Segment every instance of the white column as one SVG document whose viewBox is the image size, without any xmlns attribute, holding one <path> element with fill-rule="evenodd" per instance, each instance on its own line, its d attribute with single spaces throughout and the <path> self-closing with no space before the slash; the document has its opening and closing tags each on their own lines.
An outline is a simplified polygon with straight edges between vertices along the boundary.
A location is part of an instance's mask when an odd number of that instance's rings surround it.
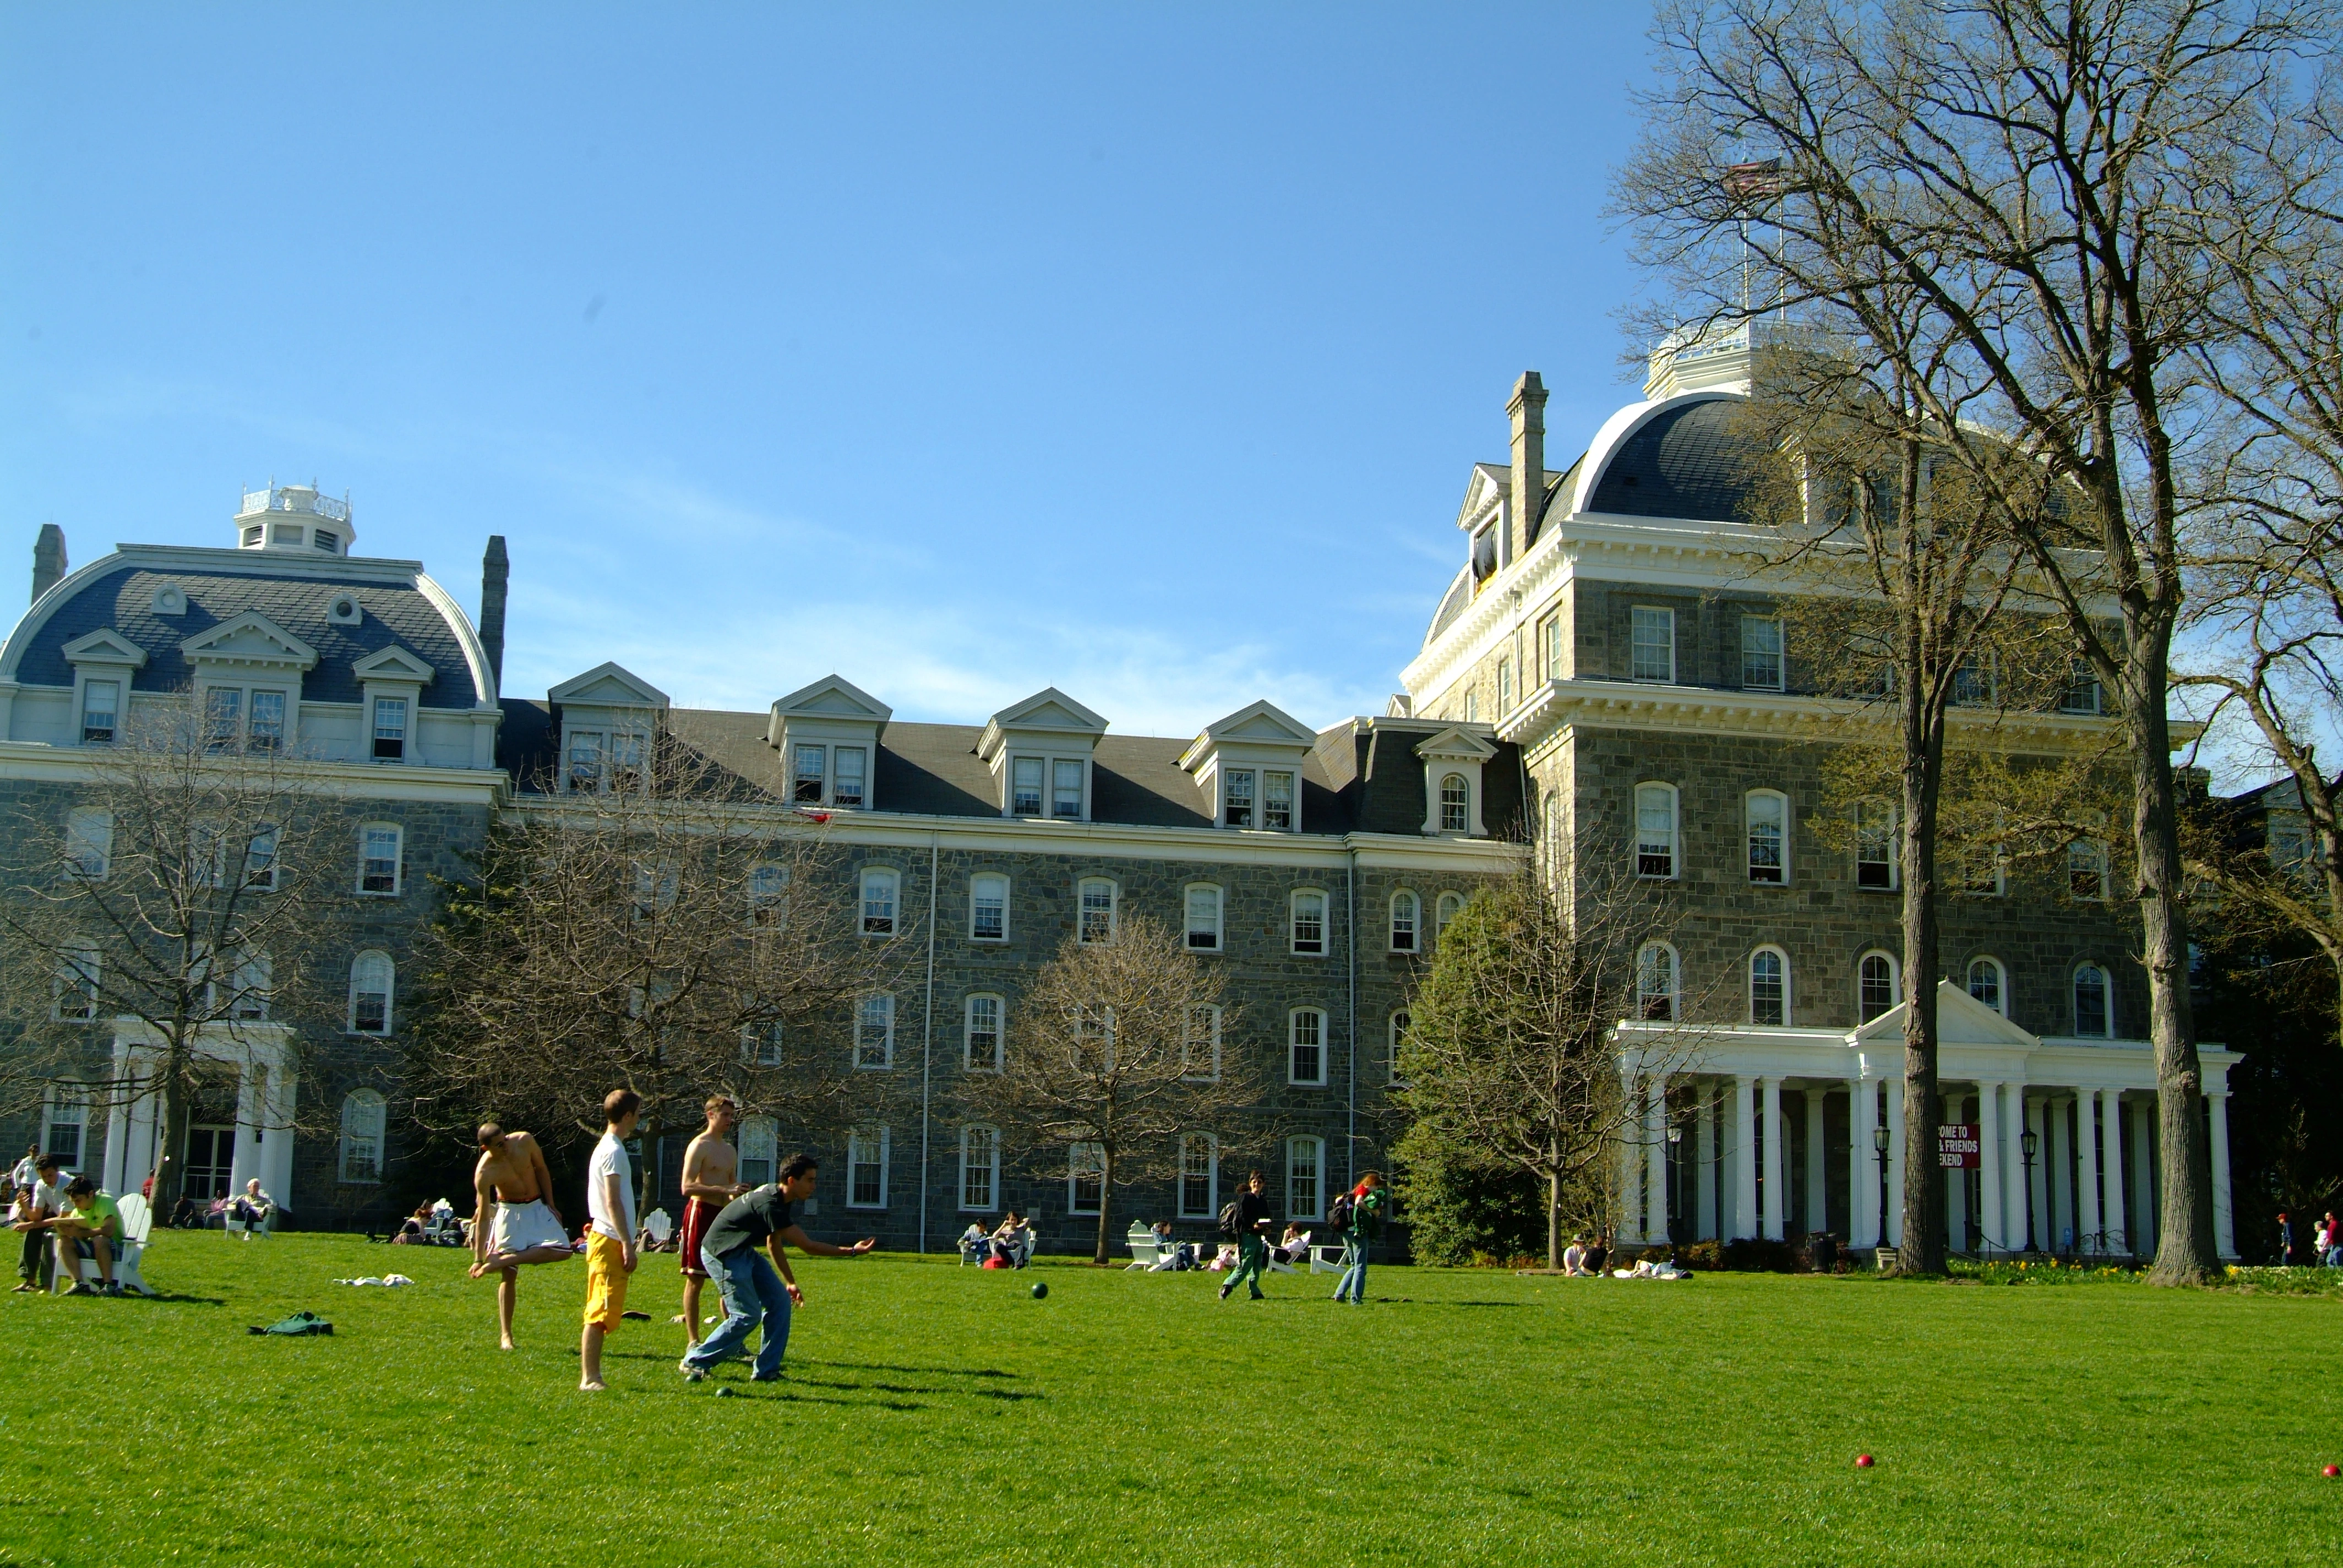
<svg viewBox="0 0 2343 1568">
<path fill-rule="evenodd" d="M 1695 1131 L 1695 1155 L 1697 1169 L 1697 1189 L 1696 1237 L 1702 1241 L 1718 1237 L 1717 1172 L 1715 1166 L 1717 1149 L 1714 1083 L 1704 1080 L 1700 1083 Z"/>
<path fill-rule="evenodd" d="M 1806 1143 L 1805 1165 L 1806 1191 L 1805 1226 L 1809 1233 L 1827 1231 L 1825 1090 L 1810 1086 L 1804 1091 L 1806 1103 L 1805 1133 Z"/>
<path fill-rule="evenodd" d="M 1622 1127 L 1617 1159 L 1618 1201 L 1614 1245 L 1621 1248 L 1640 1244 L 1643 1212 L 1641 1181 L 1644 1166 L 1641 1144 L 1642 1118 L 1638 1117 L 1625 1121 Z M 1632 1105 L 1636 1089 L 1632 1073 L 1624 1073 L 1625 1095 Z"/>
<path fill-rule="evenodd" d="M 2104 1227 L 2108 1238 L 2107 1250 L 2117 1256 L 2129 1256 L 2131 1250 L 2126 1218 L 2124 1185 L 2125 1177 L 2121 1093 L 2119 1090 L 2105 1091 L 2102 1101 L 2106 1169 L 2104 1185 Z"/>
<path fill-rule="evenodd" d="M 2130 1102 L 2132 1126 L 2130 1141 L 2133 1174 L 2131 1221 L 2136 1255 L 2152 1257 L 2156 1245 L 2155 1157 L 2150 1100 L 2142 1097 Z"/>
<path fill-rule="evenodd" d="M 1644 1231 L 1647 1241 L 1657 1244 L 1668 1239 L 1668 1163 L 1669 1145 L 1666 1141 L 1665 1081 L 1663 1075 L 1654 1073 L 1646 1081 L 1644 1123 L 1645 1156 L 1645 1210 Z"/>
<path fill-rule="evenodd" d="M 2084 1089 L 2077 1091 L 2076 1131 L 2077 1159 L 2078 1236 L 2077 1250 L 2088 1255 L 2099 1251 L 2102 1224 L 2099 1202 L 2098 1156 L 2097 1129 L 2098 1090 Z"/>
<path fill-rule="evenodd" d="M 2227 1110 L 2227 1091 L 2222 1091 L 2210 1093 L 2209 1121 L 2214 1221 L 2217 1255 L 2224 1258 L 2235 1257 L 2230 1166 Z"/>
<path fill-rule="evenodd" d="M 1754 1101 L 1754 1079 L 1748 1075 L 1736 1075 L 1734 1083 L 1734 1187 L 1735 1214 L 1733 1237 L 1748 1238 L 1758 1235 L 1755 1150 L 1755 1112 Z"/>
<path fill-rule="evenodd" d="M 1783 1119 L 1781 1111 L 1779 1078 L 1770 1076 L 1763 1080 L 1764 1171 L 1762 1233 L 1765 1239 L 1778 1241 L 1784 1239 L 1785 1202 L 1785 1161 L 1783 1158 Z"/>
<path fill-rule="evenodd" d="M 1904 1233 L 1904 1192 L 1906 1146 L 1903 1083 L 1891 1078 L 1885 1084 L 1886 1113 L 1890 1137 L 1885 1179 L 1886 1186 L 1884 1231 L 1888 1245 L 1902 1247 Z"/>
<path fill-rule="evenodd" d="M 2069 1123 L 2070 1097 L 2053 1097 L 2047 1107 L 2049 1134 L 2046 1157 L 2051 1166 L 2049 1187 L 2053 1208 L 2051 1233 L 2043 1239 L 2044 1249 L 2055 1251 L 2070 1251 L 2075 1234 L 2074 1170 Z"/>
<path fill-rule="evenodd" d="M 2027 1125 L 2036 1137 L 2036 1156 L 2029 1176 L 2031 1190 L 2031 1233 L 2036 1248 L 2047 1248 L 2050 1233 L 2048 1189 L 2049 1185 L 2048 1141 L 2044 1135 L 2048 1104 L 2046 1098 L 2036 1098 L 2030 1102 L 2027 1111 Z M 2018 1242 L 2023 1246 L 2025 1238 L 2021 1236 Z"/>
<path fill-rule="evenodd" d="M 2003 1121 L 2002 1162 L 2006 1244 L 2012 1250 L 2023 1249 L 2026 1230 L 2026 1176 L 2022 1140 L 2026 1113 L 2026 1085 L 2020 1081 L 2006 1085 L 2007 1102 Z"/>
<path fill-rule="evenodd" d="M 1954 1253 L 1966 1252 L 1969 1247 L 1966 1213 L 1967 1171 L 1961 1169 L 1948 1169 L 1944 1171 L 1945 1180 L 1948 1248 Z M 1966 1112 L 1966 1096 L 1947 1096 L 1945 1101 L 1944 1116 L 1947 1122 L 1966 1125 L 1969 1120 Z"/>
<path fill-rule="evenodd" d="M 265 1148 L 257 1134 L 266 1120 L 261 1102 L 263 1085 L 259 1070 L 248 1056 L 238 1065 L 235 1115 L 235 1141 L 231 1159 L 230 1194 L 241 1192 L 246 1181 L 259 1174 L 257 1162 Z"/>
<path fill-rule="evenodd" d="M 1853 1228 L 1849 1245 L 1859 1248 L 1874 1247 L 1879 1243 L 1879 1171 L 1873 1135 L 1878 1121 L 1878 1081 L 1865 1079 L 1855 1083 L 1851 1140 L 1850 1164 Z"/>
<path fill-rule="evenodd" d="M 1977 1249 L 1981 1253 L 2007 1251 L 2009 1245 L 2004 1229 L 2004 1211 L 2001 1190 L 2002 1163 L 2000 1157 L 2001 1131 L 1999 1114 L 2002 1085 L 1991 1082 L 1980 1082 L 1978 1102 L 1980 1152 L 1980 1219 Z"/>
</svg>

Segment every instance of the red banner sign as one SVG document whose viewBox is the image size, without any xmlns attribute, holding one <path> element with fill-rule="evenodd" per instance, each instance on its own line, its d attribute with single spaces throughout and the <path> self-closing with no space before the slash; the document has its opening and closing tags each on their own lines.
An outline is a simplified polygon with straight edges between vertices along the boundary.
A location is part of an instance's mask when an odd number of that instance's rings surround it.
<svg viewBox="0 0 2343 1568">
<path fill-rule="evenodd" d="M 1981 1168 L 1981 1144 L 1976 1124 L 1948 1124 L 1939 1126 L 1939 1146 L 1940 1166 L 1946 1169 L 1976 1170 Z"/>
</svg>

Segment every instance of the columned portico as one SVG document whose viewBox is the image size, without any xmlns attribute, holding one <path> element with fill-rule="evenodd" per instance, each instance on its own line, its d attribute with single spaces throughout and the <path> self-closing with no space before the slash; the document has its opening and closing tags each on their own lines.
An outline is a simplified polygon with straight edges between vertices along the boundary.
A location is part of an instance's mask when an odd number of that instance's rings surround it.
<svg viewBox="0 0 2343 1568">
<path fill-rule="evenodd" d="M 1697 1213 L 1694 1236 L 1699 1240 L 1718 1239 L 1718 1187 L 1716 1165 L 1717 1149 L 1715 1091 L 1713 1084 L 1704 1081 L 1699 1086 L 1695 1123 L 1696 1189 Z"/>
<path fill-rule="evenodd" d="M 235 1128 L 230 1191 L 256 1177 L 279 1205 L 293 1209 L 293 1126 L 297 1081 L 291 1060 L 291 1030 L 287 1025 L 261 1022 L 206 1025 L 193 1050 L 234 1076 Z M 115 1103 L 109 1113 L 102 1180 L 105 1190 L 118 1195 L 135 1191 L 160 1169 L 163 1157 L 185 1159 L 186 1151 L 163 1149 L 164 1098 L 158 1089 Z M 134 1083 L 152 1077 L 164 1043 L 144 1022 L 126 1017 L 116 1020 L 111 1071 L 115 1083 Z"/>
<path fill-rule="evenodd" d="M 2003 1085 L 1998 1082 L 1986 1082 L 1979 1085 L 1980 1196 L 1980 1235 L 1976 1243 L 1980 1251 L 2008 1251 L 2002 1191 L 2001 1131 L 1999 1116 Z"/>
<path fill-rule="evenodd" d="M 1860 1077 L 1849 1081 L 1853 1109 L 1849 1153 L 1850 1244 L 1857 1249 L 1876 1246 L 1879 1239 L 1879 1184 L 1873 1136 L 1878 1124 L 1878 1082 Z"/>
<path fill-rule="evenodd" d="M 1755 1078 L 1736 1075 L 1734 1089 L 1735 1217 L 1733 1233 L 1736 1238 L 1758 1235 L 1755 1100 Z"/>
<path fill-rule="evenodd" d="M 1805 1229 L 1811 1233 L 1828 1231 L 1825 1141 L 1825 1090 L 1811 1085 L 1804 1090 L 1806 1106 L 1805 1131 Z"/>
<path fill-rule="evenodd" d="M 2108 1089 L 2102 1094 L 2102 1131 L 2105 1173 L 2103 1184 L 2103 1215 L 2107 1251 L 2114 1255 L 2127 1255 L 2131 1251 L 2126 1220 L 2121 1091 Z"/>
<path fill-rule="evenodd" d="M 1668 1144 L 1666 1139 L 1665 1081 L 1663 1075 L 1654 1072 L 1646 1078 L 1644 1130 L 1645 1166 L 1644 1232 L 1647 1241 L 1656 1244 L 1668 1239 Z"/>
<path fill-rule="evenodd" d="M 1784 1240 L 1785 1206 L 1784 1144 L 1779 1078 L 1769 1076 L 1763 1081 L 1764 1127 L 1763 1148 L 1765 1167 L 1763 1231 L 1764 1239 L 1776 1241 Z"/>
</svg>

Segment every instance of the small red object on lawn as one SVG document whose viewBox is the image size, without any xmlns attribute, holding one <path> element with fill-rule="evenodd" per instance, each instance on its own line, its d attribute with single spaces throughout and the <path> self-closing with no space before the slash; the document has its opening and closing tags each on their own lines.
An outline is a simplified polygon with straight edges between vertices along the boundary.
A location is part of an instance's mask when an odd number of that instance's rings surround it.
<svg viewBox="0 0 2343 1568">
<path fill-rule="evenodd" d="M 1862 1453 L 1857 1456 L 1855 1462 L 1856 1468 L 1872 1468 L 1875 1462 L 1870 1453 Z"/>
<path fill-rule="evenodd" d="M 2343 1474 L 2343 1468 L 2330 1462 L 2323 1467 L 2321 1473 L 2326 1478 L 2334 1479 Z"/>
</svg>

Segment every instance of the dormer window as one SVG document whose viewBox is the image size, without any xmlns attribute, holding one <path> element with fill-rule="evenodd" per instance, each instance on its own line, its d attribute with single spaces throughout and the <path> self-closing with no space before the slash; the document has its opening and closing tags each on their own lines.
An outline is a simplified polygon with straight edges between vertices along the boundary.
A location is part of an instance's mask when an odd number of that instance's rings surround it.
<svg viewBox="0 0 2343 1568">
<path fill-rule="evenodd" d="M 1230 769 L 1224 775 L 1224 826 L 1234 829 L 1249 829 L 1254 826 L 1255 775 L 1252 769 Z"/>
<path fill-rule="evenodd" d="M 375 699 L 372 734 L 372 758 L 378 761 L 402 761 L 406 758 L 409 706 L 406 698 L 385 698 Z"/>
<path fill-rule="evenodd" d="M 1040 758 L 1020 757 L 1012 760 L 1011 800 L 1009 814 L 1017 817 L 1037 817 L 1041 815 L 1043 765 Z"/>
<path fill-rule="evenodd" d="M 1292 831 L 1294 825 L 1294 775 L 1289 770 L 1264 770 L 1262 774 L 1262 827 L 1274 831 Z"/>
<path fill-rule="evenodd" d="M 82 710 L 82 744 L 86 745 L 109 745 L 116 739 L 118 728 L 120 681 L 114 679 L 89 679 L 84 683 Z"/>
<path fill-rule="evenodd" d="M 804 804 L 820 804 L 822 800 L 827 772 L 827 749 L 823 746 L 800 744 L 795 749 L 793 794 L 794 802 Z"/>
<path fill-rule="evenodd" d="M 599 789 L 603 775 L 603 758 L 605 737 L 600 731 L 578 730 L 572 732 L 568 749 L 568 786 L 573 791 L 592 791 Z"/>
<path fill-rule="evenodd" d="M 1463 834 L 1470 830 L 1471 789 L 1467 778 L 1461 772 L 1443 775 L 1440 786 L 1440 829 L 1443 833 Z"/>
<path fill-rule="evenodd" d="M 824 805 L 838 809 L 861 809 L 868 801 L 869 747 L 799 742 L 792 749 L 791 799 L 799 805 Z"/>
<path fill-rule="evenodd" d="M 286 741 L 287 693 L 281 689 L 212 685 L 206 689 L 204 701 L 206 749 L 218 754 L 241 749 L 255 753 L 281 752 Z"/>
<path fill-rule="evenodd" d="M 1080 759 L 1062 759 L 1053 760 L 1051 815 L 1061 819 L 1080 819 L 1082 816 L 1083 780 L 1084 766 Z"/>
<path fill-rule="evenodd" d="M 834 773 L 831 790 L 831 804 L 845 809 L 859 809 L 864 804 L 865 793 L 864 786 L 867 752 L 863 748 L 841 747 L 834 749 Z"/>
</svg>

